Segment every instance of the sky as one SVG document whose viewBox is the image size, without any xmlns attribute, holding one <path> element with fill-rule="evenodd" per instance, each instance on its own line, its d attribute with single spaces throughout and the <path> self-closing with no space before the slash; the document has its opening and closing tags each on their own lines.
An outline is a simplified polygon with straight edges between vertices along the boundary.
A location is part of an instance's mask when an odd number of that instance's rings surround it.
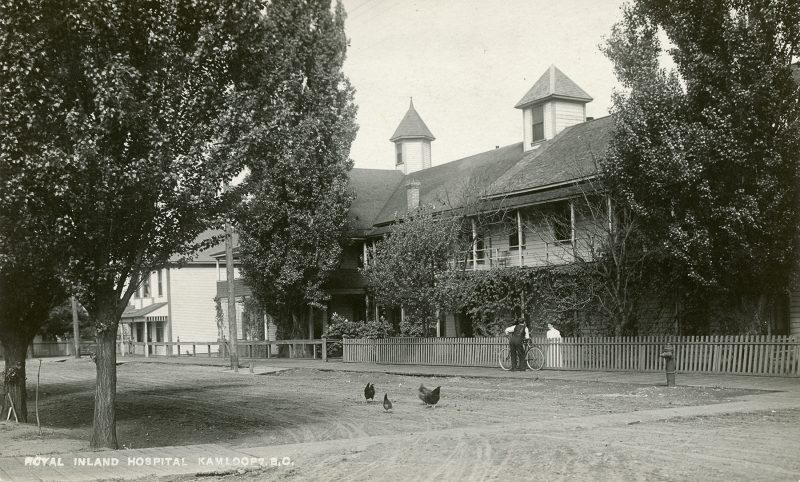
<svg viewBox="0 0 800 482">
<path fill-rule="evenodd" d="M 389 140 L 408 109 L 411 97 L 418 113 L 436 138 L 432 145 L 432 164 L 436 165 L 522 141 L 522 113 L 513 107 L 552 63 L 595 99 L 587 105 L 587 116 L 600 117 L 607 115 L 613 89 L 618 86 L 610 63 L 598 47 L 610 33 L 613 24 L 621 19 L 621 0 L 342 0 L 348 15 L 345 28 L 350 44 L 344 70 L 356 90 L 359 132 L 350 152 L 356 168 L 393 169 L 394 146 Z"/>
</svg>

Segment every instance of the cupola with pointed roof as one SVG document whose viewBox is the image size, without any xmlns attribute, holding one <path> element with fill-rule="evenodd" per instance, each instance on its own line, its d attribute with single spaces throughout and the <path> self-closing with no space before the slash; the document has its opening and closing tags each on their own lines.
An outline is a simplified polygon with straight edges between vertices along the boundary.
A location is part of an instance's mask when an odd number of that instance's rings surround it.
<svg viewBox="0 0 800 482">
<path fill-rule="evenodd" d="M 435 138 L 415 109 L 411 98 L 408 111 L 390 139 L 395 145 L 395 163 L 396 169 L 406 174 L 414 172 L 431 167 L 431 143 Z"/>
<path fill-rule="evenodd" d="M 537 147 L 541 142 L 551 139 L 565 128 L 586 121 L 586 104 L 592 100 L 590 96 L 565 74 L 553 64 L 547 70 L 515 106 L 523 111 L 523 144 L 526 151 Z"/>
</svg>

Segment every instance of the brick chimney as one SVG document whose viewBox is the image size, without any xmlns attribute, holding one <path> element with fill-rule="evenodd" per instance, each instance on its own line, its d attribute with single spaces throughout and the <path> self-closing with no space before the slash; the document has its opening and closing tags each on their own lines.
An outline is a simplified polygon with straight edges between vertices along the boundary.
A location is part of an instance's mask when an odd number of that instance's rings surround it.
<svg viewBox="0 0 800 482">
<path fill-rule="evenodd" d="M 418 208 L 420 199 L 419 198 L 419 193 L 421 184 L 418 180 L 411 179 L 406 182 L 407 198 L 407 210 L 410 212 Z"/>
</svg>

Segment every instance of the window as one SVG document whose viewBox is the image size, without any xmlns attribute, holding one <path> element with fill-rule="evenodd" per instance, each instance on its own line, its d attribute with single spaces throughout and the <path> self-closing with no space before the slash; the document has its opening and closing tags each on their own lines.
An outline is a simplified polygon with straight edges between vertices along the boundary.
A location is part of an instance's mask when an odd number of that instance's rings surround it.
<svg viewBox="0 0 800 482">
<path fill-rule="evenodd" d="M 570 203 L 568 202 L 562 202 L 555 205 L 552 220 L 552 226 L 554 239 L 559 242 L 566 243 L 572 243 L 572 225 Z"/>
<path fill-rule="evenodd" d="M 158 296 L 161 297 L 163 296 L 163 286 L 162 271 L 164 270 L 159 270 L 158 273 Z"/>
<path fill-rule="evenodd" d="M 143 281 L 142 288 L 142 296 L 143 298 L 147 298 L 151 296 L 150 285 L 150 273 L 147 273 Z"/>
<path fill-rule="evenodd" d="M 544 139 L 544 124 L 543 105 L 539 105 L 532 108 L 532 143 L 540 141 Z"/>
<path fill-rule="evenodd" d="M 396 159 L 396 166 L 402 165 L 404 163 L 403 158 L 403 154 L 402 143 L 397 142 L 399 143 L 395 143 Z"/>
</svg>

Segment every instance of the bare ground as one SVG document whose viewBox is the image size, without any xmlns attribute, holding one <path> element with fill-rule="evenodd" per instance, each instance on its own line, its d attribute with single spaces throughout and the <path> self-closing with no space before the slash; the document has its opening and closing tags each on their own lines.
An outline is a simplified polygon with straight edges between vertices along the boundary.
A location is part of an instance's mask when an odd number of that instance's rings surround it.
<svg viewBox="0 0 800 482">
<path fill-rule="evenodd" d="M 445 377 L 440 378 L 296 369 L 269 375 L 233 374 L 218 367 L 133 363 L 118 366 L 118 438 L 122 447 L 133 448 L 212 443 L 236 447 L 278 446 L 276 454 L 291 458 L 293 466 L 217 478 L 254 480 L 286 478 L 344 480 L 360 480 L 387 477 L 398 479 L 491 480 L 495 479 L 706 480 L 710 479 L 799 480 L 800 472 L 800 409 L 668 418 L 664 420 L 637 419 L 636 413 L 669 408 L 721 404 L 756 395 L 757 391 L 714 388 L 652 386 L 536 379 L 535 373 L 525 380 Z M 43 454 L 87 449 L 93 407 L 94 367 L 89 361 L 43 364 L 39 406 L 45 433 L 40 439 L 34 427 L 0 424 L 1 455 Z M 430 387 L 442 385 L 442 398 L 437 408 L 425 408 L 415 395 L 420 382 Z M 377 388 L 376 402 L 365 402 L 362 389 L 369 380 Z M 387 392 L 395 408 L 386 414 L 379 401 Z M 604 419 L 604 423 L 573 423 Z M 625 414 L 622 422 L 614 418 L 614 414 Z"/>
</svg>

